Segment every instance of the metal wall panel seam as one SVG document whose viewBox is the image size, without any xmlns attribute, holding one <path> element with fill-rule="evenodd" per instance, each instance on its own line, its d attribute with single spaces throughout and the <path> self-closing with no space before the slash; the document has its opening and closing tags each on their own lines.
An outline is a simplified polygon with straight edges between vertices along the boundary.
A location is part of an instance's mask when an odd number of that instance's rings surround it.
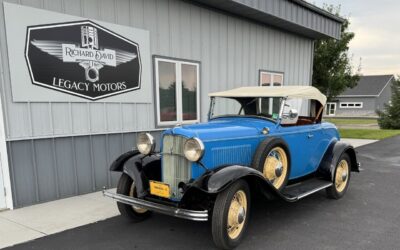
<svg viewBox="0 0 400 250">
<path fill-rule="evenodd" d="M 72 104 L 70 101 L 68 104 L 69 113 L 70 123 L 70 130 L 69 128 L 70 133 L 73 133 L 74 132 L 74 128 L 73 123 L 74 125 L 73 121 L 74 122 L 72 110 Z"/>
<path fill-rule="evenodd" d="M 226 81 L 224 84 L 224 88 L 227 89 L 228 89 L 229 81 L 229 50 L 228 52 L 229 44 L 229 28 L 228 30 L 229 22 L 229 17 L 221 15 L 221 18 L 224 17 L 226 25 L 225 24 L 226 34 L 226 40 L 225 49 L 226 47 L 225 56 L 225 66 L 226 64 L 225 77 Z"/>
<path fill-rule="evenodd" d="M 168 54 L 172 54 L 172 35 L 173 35 L 171 31 L 171 15 L 170 17 L 171 11 L 171 5 L 170 7 L 171 3 L 170 0 L 168 0 L 167 9 L 168 7 L 167 12 L 168 24 L 169 32 L 168 37 L 169 35 L 169 49 Z M 153 73 L 152 76 L 154 75 Z"/>
<path fill-rule="evenodd" d="M 53 135 L 40 136 L 32 137 L 22 137 L 6 139 L 6 141 L 18 141 L 31 140 L 31 139 L 35 140 L 44 139 L 59 138 L 72 137 L 70 136 L 76 137 L 80 137 L 94 135 L 103 135 L 107 133 L 105 132 L 96 132 L 94 133 L 79 133 L 73 134 Z M 162 128 L 142 129 L 127 130 L 114 132 L 109 132 L 106 134 L 115 134 L 139 132 L 153 132 L 162 131 L 168 129 L 168 127 Z"/>
<path fill-rule="evenodd" d="M 54 170 L 56 185 L 56 190 L 57 198 L 59 199 L 61 195 L 60 196 L 59 179 L 58 166 L 56 154 L 56 147 L 55 138 L 52 138 L 52 142 L 53 148 L 52 146 L 53 158 L 53 162 Z"/>
<path fill-rule="evenodd" d="M 76 152 L 75 147 L 75 141 L 74 137 L 71 137 L 71 145 L 73 157 L 73 165 L 75 184 L 75 193 L 77 196 L 80 192 L 79 191 L 79 189 L 78 173 L 77 166 Z"/>
<path fill-rule="evenodd" d="M 11 142 L 7 142 L 8 146 L 7 145 L 8 152 L 9 164 L 11 180 L 12 192 L 14 207 L 17 207 L 18 205 L 18 201 L 17 196 L 18 198 L 18 192 L 16 186 L 15 174 L 14 167 L 14 162 L 12 153 L 14 152 Z"/>
<path fill-rule="evenodd" d="M 31 137 L 32 137 L 36 136 L 34 134 L 33 128 L 32 115 L 31 102 L 27 102 L 28 117 L 29 129 L 29 130 Z"/>
<path fill-rule="evenodd" d="M 49 107 L 48 108 L 49 117 L 50 123 L 50 130 L 51 130 L 53 135 L 55 134 L 54 127 L 53 111 L 53 106 L 51 102 L 48 102 Z"/>
<path fill-rule="evenodd" d="M 3 18 L 0 18 L 0 22 L 2 23 L 0 32 L 5 35 L 0 36 L 3 41 L 1 41 L 1 44 L 4 44 L 4 54 L 2 50 L 0 50 L 1 53 L 3 73 L 7 74 L 3 79 L 3 86 L 2 90 L 4 91 L 3 95 L 4 99 L 2 99 L 5 105 L 3 107 L 6 109 L 4 113 L 6 120 L 5 124 L 6 122 L 7 132 L 6 130 L 7 137 L 11 136 L 11 126 L 9 118 L 9 102 L 12 103 L 12 98 L 11 94 L 9 95 L 7 94 L 12 92 L 10 91 L 12 90 L 7 90 L 11 87 L 8 84 L 10 78 L 11 72 L 11 70 L 8 63 L 8 46 L 6 38 L 6 31 L 4 15 L 4 5 L 2 4 L 0 8 L 1 8 L 1 14 Z"/>
<path fill-rule="evenodd" d="M 120 117 L 121 129 L 123 131 L 125 130 L 124 125 L 123 119 L 123 115 L 122 102 L 119 102 Z"/>
<path fill-rule="evenodd" d="M 92 179 L 92 191 L 96 191 L 96 182 L 95 177 L 94 160 L 93 143 L 92 139 L 92 135 L 89 135 L 89 139 L 90 153 L 91 169 Z"/>
<path fill-rule="evenodd" d="M 314 55 L 314 51 L 315 41 L 312 41 L 310 47 L 311 47 L 310 50 L 311 50 L 310 57 L 310 70 L 309 79 L 309 83 L 312 84 L 313 70 Z"/>
<path fill-rule="evenodd" d="M 61 9 L 62 13 L 66 13 L 65 2 L 64 0 L 61 0 Z"/>
<path fill-rule="evenodd" d="M 3 63 L 4 59 L 1 49 L 0 50 L 0 67 L 1 73 L 0 77 L 1 85 L 1 98 L 3 111 L 3 115 L 2 119 L 4 119 L 5 128 L 6 138 L 10 137 L 9 125 L 8 112 L 8 105 L 6 97 L 6 90 L 5 86 L 6 84 L 4 74 L 4 67 Z M 1 29 L 0 32 L 1 33 L 2 33 Z"/>
<path fill-rule="evenodd" d="M 83 1 L 80 0 L 80 16 L 84 16 L 85 10 Z"/>
<path fill-rule="evenodd" d="M 155 0 L 155 19 L 156 27 L 158 27 L 158 24 L 160 20 L 159 20 L 160 18 L 158 14 L 159 6 L 159 1 Z M 161 41 L 160 36 L 160 32 L 158 28 L 156 30 L 156 47 L 155 52 L 156 50 L 158 54 L 160 50 L 160 45 Z"/>
<path fill-rule="evenodd" d="M 104 121 L 105 131 L 108 132 L 109 132 L 108 119 L 108 110 L 106 104 L 107 103 L 103 103 L 103 109 L 104 117 Z"/>
<path fill-rule="evenodd" d="M 36 202 L 40 202 L 39 187 L 37 186 L 39 186 L 37 165 L 36 158 L 36 152 L 34 142 L 33 140 L 30 140 L 31 148 L 31 160 L 33 168 L 34 178 L 35 182 L 34 180 L 36 198 Z"/>
<path fill-rule="evenodd" d="M 115 0 L 113 0 L 114 9 L 113 13 L 114 11 L 114 22 L 117 24 L 119 24 L 118 16 L 120 15 L 117 14 L 116 13 L 118 9 L 117 5 L 117 1 Z"/>
<path fill-rule="evenodd" d="M 87 109 L 87 115 L 88 113 L 87 117 L 88 121 L 88 126 L 89 126 L 88 130 L 91 134 L 92 130 L 91 121 L 91 114 L 90 103 L 86 103 Z"/>
<path fill-rule="evenodd" d="M 105 144 L 106 153 L 105 151 L 106 159 L 106 166 L 105 164 L 106 169 L 107 181 L 107 186 L 110 187 L 111 185 L 111 177 L 109 169 L 110 164 L 109 157 L 110 153 L 109 144 L 109 134 L 106 134 L 105 137 L 106 146 Z"/>
<path fill-rule="evenodd" d="M 130 125 L 134 127 L 132 128 L 136 131 L 138 127 L 137 120 L 138 116 L 137 111 L 137 104 L 135 104 L 133 105 L 134 109 L 134 118 L 133 122 L 134 124 Z"/>
<path fill-rule="evenodd" d="M 124 135 L 125 134 L 121 133 L 121 140 L 122 148 L 124 151 L 125 144 L 124 139 Z"/>
</svg>

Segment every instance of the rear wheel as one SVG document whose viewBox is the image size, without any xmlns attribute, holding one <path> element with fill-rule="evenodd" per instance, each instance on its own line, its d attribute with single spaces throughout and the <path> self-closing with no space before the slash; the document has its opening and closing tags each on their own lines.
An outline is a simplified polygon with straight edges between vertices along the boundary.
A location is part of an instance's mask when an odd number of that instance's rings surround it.
<svg viewBox="0 0 400 250">
<path fill-rule="evenodd" d="M 326 189 L 326 191 L 328 198 L 335 199 L 339 199 L 344 196 L 348 188 L 350 180 L 351 172 L 351 163 L 350 158 L 348 154 L 344 153 L 340 158 L 336 167 L 332 186 Z"/>
<path fill-rule="evenodd" d="M 134 222 L 138 222 L 142 221 L 147 218 L 151 215 L 151 211 L 149 211 L 146 209 L 139 207 L 128 205 L 123 203 L 117 202 L 118 210 L 120 211 L 121 215 L 129 219 Z M 136 197 L 135 185 L 134 182 L 131 177 L 123 173 L 120 178 L 117 187 L 117 194 L 120 194 L 133 197 Z"/>
<path fill-rule="evenodd" d="M 217 247 L 224 249 L 231 249 L 237 246 L 241 242 L 249 220 L 250 202 L 250 192 L 248 184 L 243 180 L 239 180 L 228 188 L 218 195 L 214 206 L 212 218 L 212 233 L 214 242 Z"/>
</svg>

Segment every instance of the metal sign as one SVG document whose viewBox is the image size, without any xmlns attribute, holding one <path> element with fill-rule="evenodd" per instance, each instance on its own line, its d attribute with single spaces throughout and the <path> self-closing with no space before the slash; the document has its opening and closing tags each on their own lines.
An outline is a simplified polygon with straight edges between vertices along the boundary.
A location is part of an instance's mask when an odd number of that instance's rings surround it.
<svg viewBox="0 0 400 250">
<path fill-rule="evenodd" d="M 92 100 L 96 100 L 134 90 L 141 89 L 141 63 L 140 52 L 138 44 L 107 29 L 92 21 L 78 21 L 74 22 L 29 26 L 27 30 L 25 55 L 31 79 L 33 84 Z"/>
</svg>

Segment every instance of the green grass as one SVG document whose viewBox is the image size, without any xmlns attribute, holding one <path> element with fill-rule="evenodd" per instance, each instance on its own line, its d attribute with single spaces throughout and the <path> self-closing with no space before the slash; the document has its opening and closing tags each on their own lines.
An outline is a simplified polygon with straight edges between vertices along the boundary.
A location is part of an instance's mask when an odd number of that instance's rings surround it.
<svg viewBox="0 0 400 250">
<path fill-rule="evenodd" d="M 333 123 L 336 125 L 347 125 L 364 124 L 377 124 L 377 119 L 343 119 L 327 118 L 329 119 L 325 119 L 325 121 Z"/>
<path fill-rule="evenodd" d="M 400 130 L 387 130 L 381 129 L 383 130 L 373 129 L 339 129 L 340 136 L 343 138 L 364 139 L 370 139 L 379 140 L 391 137 L 398 135 L 400 135 Z"/>
</svg>

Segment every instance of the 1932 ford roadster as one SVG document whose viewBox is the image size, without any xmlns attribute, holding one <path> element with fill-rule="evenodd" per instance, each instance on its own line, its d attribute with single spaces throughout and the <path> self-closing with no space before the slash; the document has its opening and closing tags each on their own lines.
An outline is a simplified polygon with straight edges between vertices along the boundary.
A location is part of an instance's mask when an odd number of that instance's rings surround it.
<svg viewBox="0 0 400 250">
<path fill-rule="evenodd" d="M 209 94 L 211 101 L 208 122 L 198 124 L 177 126 L 162 133 L 160 152 L 155 152 L 155 141 L 149 133 L 139 134 L 137 141 L 137 149 L 123 154 L 111 164 L 110 170 L 122 172 L 115 194 L 104 190 L 104 195 L 115 199 L 121 214 L 134 221 L 140 221 L 148 218 L 152 211 L 196 221 L 211 220 L 213 240 L 219 248 L 229 249 L 237 246 L 243 237 L 249 218 L 251 204 L 258 200 L 251 200 L 251 193 L 259 192 L 269 199 L 279 198 L 289 202 L 293 202 L 325 188 L 328 198 L 339 199 L 344 195 L 348 188 L 352 170 L 358 173 L 359 169 L 355 151 L 351 145 L 341 142 L 337 129 L 333 124 L 321 121 L 326 97 L 313 87 L 305 86 L 285 86 L 283 87 L 245 87 Z"/>
</svg>

